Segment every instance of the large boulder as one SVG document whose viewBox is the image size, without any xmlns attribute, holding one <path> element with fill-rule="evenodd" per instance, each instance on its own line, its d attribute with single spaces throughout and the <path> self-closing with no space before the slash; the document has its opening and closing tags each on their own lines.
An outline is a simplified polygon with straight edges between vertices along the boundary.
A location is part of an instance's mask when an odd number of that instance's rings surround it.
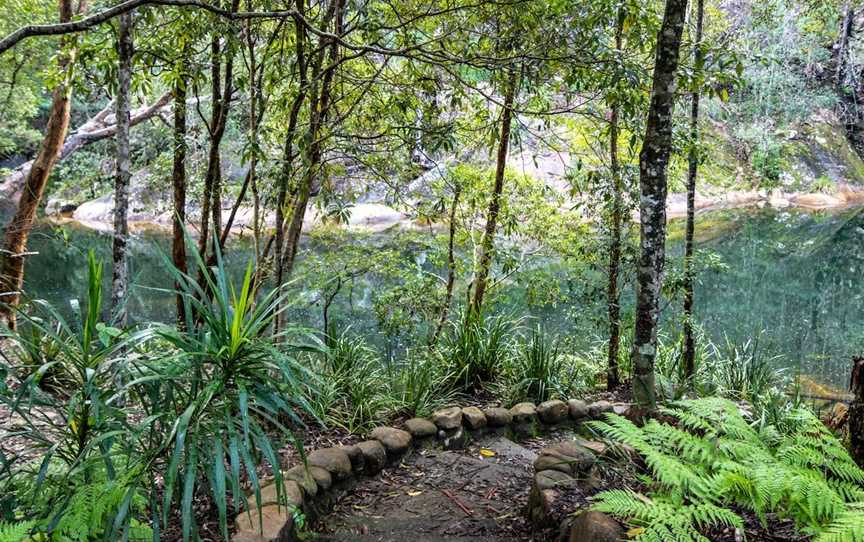
<svg viewBox="0 0 864 542">
<path fill-rule="evenodd" d="M 452 406 L 434 412 L 432 416 L 432 420 L 438 428 L 447 431 L 455 430 L 461 427 L 462 419 L 462 409 L 457 406 Z"/>
<path fill-rule="evenodd" d="M 569 415 L 569 409 L 567 404 L 559 400 L 550 400 L 542 403 L 537 407 L 537 414 L 541 421 L 546 424 L 556 424 L 565 421 Z"/>
<path fill-rule="evenodd" d="M 386 450 L 388 454 L 396 456 L 403 454 L 409 449 L 413 438 L 409 432 L 391 427 L 376 427 L 371 434 L 371 438 L 381 442 Z"/>
<path fill-rule="evenodd" d="M 309 454 L 307 461 L 310 465 L 319 467 L 328 471 L 334 480 L 343 480 L 351 476 L 352 466 L 350 458 L 344 449 L 336 448 L 325 448 L 316 450 Z"/>
</svg>

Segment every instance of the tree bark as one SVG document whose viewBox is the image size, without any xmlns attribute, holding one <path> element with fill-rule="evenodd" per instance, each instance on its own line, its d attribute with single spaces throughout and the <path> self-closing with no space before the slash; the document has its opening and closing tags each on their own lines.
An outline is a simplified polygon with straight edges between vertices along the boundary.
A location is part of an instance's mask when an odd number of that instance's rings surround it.
<svg viewBox="0 0 864 542">
<path fill-rule="evenodd" d="M 449 219 L 448 243 L 447 266 L 448 273 L 446 281 L 445 298 L 441 307 L 435 329 L 429 340 L 429 346 L 432 347 L 436 344 L 443 328 L 447 320 L 453 296 L 454 290 L 456 269 L 455 254 L 455 236 L 457 228 L 456 215 L 460 195 L 461 191 L 461 187 L 457 185 L 454 189 L 453 197 Z"/>
<path fill-rule="evenodd" d="M 688 155 L 687 210 L 685 241 L 684 272 L 684 316 L 683 328 L 684 336 L 684 371 L 687 378 L 691 377 L 695 371 L 695 342 L 693 326 L 694 286 L 693 266 L 695 221 L 695 197 L 699 158 L 699 131 L 698 127 L 700 100 L 700 92 L 698 85 L 693 91 L 691 97 L 690 128 L 690 135 L 691 143 Z M 701 73 L 704 56 L 701 46 L 703 30 L 704 6 L 704 0 L 697 0 L 696 7 L 696 28 L 694 46 L 694 70 L 696 74 Z"/>
<path fill-rule="evenodd" d="M 609 337 L 607 367 L 607 389 L 612 390 L 620 386 L 620 377 L 618 363 L 620 347 L 620 296 L 618 288 L 619 272 L 621 253 L 621 231 L 623 208 L 623 192 L 618 152 L 619 126 L 619 104 L 613 100 L 610 115 L 609 137 L 610 163 L 610 170 L 613 192 L 608 275 L 607 297 L 609 328 Z M 621 55 L 623 42 L 623 26 L 625 18 L 624 7 L 619 7 L 616 23 L 615 38 L 615 45 L 616 55 Z"/>
<path fill-rule="evenodd" d="M 186 206 L 186 198 L 187 184 L 185 167 L 187 148 L 186 142 L 187 122 L 187 98 L 186 49 L 184 49 L 180 67 L 181 74 L 175 82 L 173 90 L 174 105 L 173 140 L 173 157 L 172 180 L 174 214 L 172 224 L 172 263 L 182 273 L 188 273 L 185 238 Z M 176 298 L 177 324 L 181 329 L 185 328 L 187 320 L 183 294 L 177 293 Z M 179 291 L 180 285 L 175 282 L 175 290 Z"/>
<path fill-rule="evenodd" d="M 631 354 L 633 370 L 633 398 L 636 403 L 652 409 L 656 406 L 654 366 L 657 344 L 657 327 L 665 253 L 666 222 L 667 171 L 672 139 L 672 114 L 675 96 L 675 86 L 687 0 L 667 0 L 662 24 L 658 36 L 650 104 L 640 158 L 640 254 L 637 272 L 637 302 L 633 350 Z"/>
<path fill-rule="evenodd" d="M 53 91 L 52 104 L 46 128 L 46 132 L 38 153 L 31 167 L 15 214 L 6 227 L 0 266 L 0 322 L 4 322 L 13 330 L 16 325 L 14 307 L 19 304 L 24 272 L 24 261 L 29 235 L 50 174 L 57 160 L 68 130 L 70 114 L 72 83 L 68 75 Z M 69 74 L 75 57 L 74 40 L 63 38 L 60 43 L 60 53 L 58 57 L 58 73 Z M 70 22 L 73 15 L 72 0 L 59 0 L 59 18 L 61 23 Z"/>
<path fill-rule="evenodd" d="M 134 12 L 129 11 L 119 16 L 119 27 L 117 43 L 118 65 L 118 88 L 116 102 L 116 167 L 114 193 L 114 233 L 113 242 L 112 305 L 117 324 L 121 328 L 126 326 L 128 322 L 127 300 L 129 284 L 128 261 L 128 220 L 129 188 L 131 176 L 131 167 L 129 143 L 130 115 L 130 95 L 133 49 L 132 29 Z"/>
<path fill-rule="evenodd" d="M 112 113 L 117 107 L 113 102 L 66 137 L 60 150 L 57 161 L 61 161 L 86 145 L 115 136 L 117 131 L 116 119 Z M 19 166 L 0 182 L 0 200 L 4 199 L 10 202 L 18 203 L 25 182 L 34 164 L 35 159 Z M 170 101 L 172 93 L 168 92 L 161 96 L 151 104 L 136 109 L 130 112 L 130 128 L 159 114 Z"/>
<path fill-rule="evenodd" d="M 838 41 L 838 46 L 835 79 L 835 83 L 838 88 L 842 87 L 845 80 L 847 62 L 849 51 L 849 43 L 853 32 L 854 16 L 854 9 L 851 1 L 847 1 L 844 8 L 844 14 L 842 19 L 840 33 Z"/>
<path fill-rule="evenodd" d="M 850 390 L 853 394 L 853 399 L 848 411 L 848 425 L 850 445 L 850 453 L 852 457 L 858 465 L 864 467 L 864 358 L 860 357 L 853 358 L 852 370 L 850 380 Z"/>
<path fill-rule="evenodd" d="M 481 244 L 481 253 L 479 259 L 477 272 L 473 284 L 473 296 L 471 300 L 469 312 L 476 317 L 480 315 L 486 290 L 493 257 L 494 241 L 501 201 L 513 114 L 513 106 L 515 98 L 517 82 L 517 74 L 516 69 L 511 67 L 507 82 L 501 120 L 501 128 L 493 188 L 487 213 L 486 224 Z"/>
</svg>

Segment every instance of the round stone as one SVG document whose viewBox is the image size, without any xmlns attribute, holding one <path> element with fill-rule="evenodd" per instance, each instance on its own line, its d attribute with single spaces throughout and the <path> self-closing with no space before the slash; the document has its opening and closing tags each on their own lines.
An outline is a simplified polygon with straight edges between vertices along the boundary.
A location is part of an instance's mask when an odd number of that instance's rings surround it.
<svg viewBox="0 0 864 542">
<path fill-rule="evenodd" d="M 488 426 L 493 427 L 504 427 L 509 425 L 512 423 L 513 417 L 509 409 L 498 407 L 493 407 L 482 410 L 486 418 Z"/>
<path fill-rule="evenodd" d="M 232 539 L 238 541 L 250 541 L 261 540 L 265 541 L 278 540 L 291 540 L 293 529 L 293 511 L 285 506 L 274 505 L 265 506 L 260 509 L 252 509 L 238 515 L 235 521 L 236 533 Z M 263 527 L 260 531 L 258 526 Z"/>
<path fill-rule="evenodd" d="M 351 461 L 348 455 L 344 449 L 334 448 L 317 449 L 308 455 L 308 464 L 327 470 L 335 480 L 341 480 L 347 478 L 351 475 L 352 468 Z"/>
<path fill-rule="evenodd" d="M 483 428 L 487 425 L 487 419 L 483 412 L 478 407 L 470 406 L 462 409 L 462 418 L 465 425 L 470 429 L 475 430 Z"/>
<path fill-rule="evenodd" d="M 570 542 L 582 542 L 586 541 L 599 542 L 617 542 L 625 539 L 625 534 L 624 530 L 619 523 L 609 516 L 601 512 L 588 510 L 581 513 L 573 520 L 567 540 Z"/>
<path fill-rule="evenodd" d="M 376 427 L 371 434 L 371 438 L 380 441 L 386 450 L 388 454 L 395 455 L 400 455 L 406 452 L 411 444 L 412 438 L 409 432 L 391 427 Z"/>
<path fill-rule="evenodd" d="M 453 430 L 461 427 L 462 417 L 462 409 L 456 405 L 433 412 L 432 420 L 438 428 L 446 431 Z"/>
<path fill-rule="evenodd" d="M 536 418 L 536 406 L 532 403 L 528 402 L 524 402 L 513 406 L 510 410 L 513 419 L 513 423 L 518 424 L 533 423 Z"/>
<path fill-rule="evenodd" d="M 614 408 L 613 404 L 608 401 L 603 400 L 592 403 L 588 406 L 589 414 L 591 418 L 601 418 L 605 413 L 614 413 Z"/>
<path fill-rule="evenodd" d="M 385 449 L 381 442 L 377 440 L 369 440 L 360 443 L 356 446 L 360 449 L 364 459 L 364 468 L 368 474 L 373 474 L 378 472 L 385 466 L 387 457 Z"/>
<path fill-rule="evenodd" d="M 423 418 L 413 418 L 406 421 L 404 425 L 409 433 L 416 438 L 424 438 L 434 436 L 437 431 L 436 425 L 432 422 Z"/>
<path fill-rule="evenodd" d="M 569 414 L 572 419 L 578 421 L 589 417 L 589 411 L 587 403 L 585 401 L 574 399 L 568 401 Z"/>
<path fill-rule="evenodd" d="M 361 452 L 356 445 L 343 445 L 336 448 L 345 452 L 349 459 L 353 469 L 358 470 L 362 470 L 363 466 L 363 457 Z"/>
<path fill-rule="evenodd" d="M 283 483 L 281 494 L 277 491 L 278 485 L 274 483 L 260 488 L 260 502 L 253 492 L 248 498 L 248 506 L 250 510 L 254 508 L 265 507 L 269 505 L 295 506 L 300 507 L 303 503 L 303 491 L 298 483 L 293 480 L 284 480 Z"/>
<path fill-rule="evenodd" d="M 561 422 L 568 418 L 569 412 L 568 405 L 562 401 L 558 400 L 550 400 L 542 403 L 537 407 L 537 412 L 538 416 L 543 423 L 550 424 L 556 424 Z"/>
<path fill-rule="evenodd" d="M 575 487 L 576 480 L 568 474 L 557 470 L 543 470 L 535 473 L 534 481 L 535 487 L 539 490 Z"/>
<path fill-rule="evenodd" d="M 317 494 L 318 488 L 317 483 L 309 471 L 302 465 L 299 465 L 289 469 L 283 473 L 283 477 L 287 480 L 295 481 L 303 490 L 305 495 L 313 497 Z"/>
</svg>

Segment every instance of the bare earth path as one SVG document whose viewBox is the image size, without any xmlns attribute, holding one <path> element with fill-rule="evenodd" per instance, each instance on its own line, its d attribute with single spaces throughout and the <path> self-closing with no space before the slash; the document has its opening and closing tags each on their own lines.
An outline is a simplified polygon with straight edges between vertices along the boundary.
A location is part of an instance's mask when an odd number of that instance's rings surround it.
<svg viewBox="0 0 864 542">
<path fill-rule="evenodd" d="M 332 512 L 321 517 L 313 527 L 320 535 L 319 540 L 334 542 L 437 542 L 441 541 L 512 542 L 547 540 L 545 533 L 533 535 L 524 513 L 531 486 L 532 464 L 537 455 L 531 449 L 501 436 L 487 435 L 461 451 L 416 450 L 375 477 L 360 481 L 355 488 L 336 502 Z"/>
</svg>

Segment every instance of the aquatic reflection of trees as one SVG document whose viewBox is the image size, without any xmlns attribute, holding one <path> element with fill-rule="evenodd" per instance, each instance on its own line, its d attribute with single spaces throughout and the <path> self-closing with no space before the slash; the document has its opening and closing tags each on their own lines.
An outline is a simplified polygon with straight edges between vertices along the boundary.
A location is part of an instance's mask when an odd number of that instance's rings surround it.
<svg viewBox="0 0 864 542">
<path fill-rule="evenodd" d="M 859 210 L 843 214 L 761 211 L 753 212 L 740 228 L 727 232 L 703 245 L 722 254 L 729 267 L 724 272 L 706 274 L 697 299 L 699 320 L 714 339 L 721 339 L 724 332 L 737 343 L 761 333 L 762 348 L 783 355 L 789 365 L 838 386 L 846 386 L 851 355 L 864 351 L 864 306 L 862 302 L 861 278 L 864 271 L 864 212 Z"/>
</svg>

